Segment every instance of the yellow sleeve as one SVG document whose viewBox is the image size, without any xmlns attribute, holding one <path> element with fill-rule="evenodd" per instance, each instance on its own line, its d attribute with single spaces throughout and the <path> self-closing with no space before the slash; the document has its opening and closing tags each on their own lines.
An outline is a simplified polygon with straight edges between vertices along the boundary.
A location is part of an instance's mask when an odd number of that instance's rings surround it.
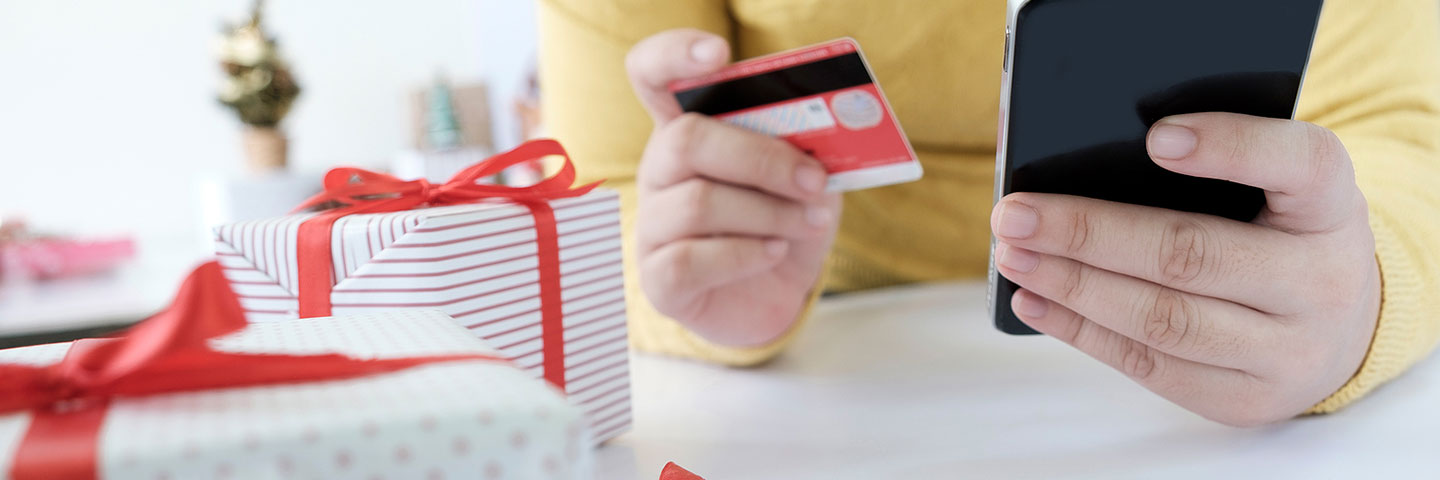
<svg viewBox="0 0 1440 480">
<path fill-rule="evenodd" d="M 702 29 L 732 39 L 733 23 L 724 0 L 540 0 L 538 7 L 540 34 L 539 80 L 542 93 L 542 116 L 549 134 L 565 145 L 576 164 L 582 182 L 605 179 L 604 187 L 617 190 L 621 196 L 624 239 L 625 278 L 631 345 L 638 350 L 683 356 L 732 365 L 752 365 L 764 362 L 779 353 L 804 322 L 797 322 L 785 335 L 767 345 L 750 348 L 733 348 L 711 343 L 654 310 L 639 287 L 634 237 L 636 202 L 635 173 L 653 124 L 630 88 L 624 65 L 625 54 L 638 41 L 660 31 L 684 27 Z"/>
<path fill-rule="evenodd" d="M 1354 162 L 1357 180 L 1369 203 L 1383 285 L 1380 318 L 1366 359 L 1351 380 L 1332 396 L 1312 408 L 1310 413 L 1327 413 L 1343 408 L 1428 355 L 1440 337 L 1440 84 L 1440 3 L 1433 0 L 1330 0 L 1323 14 L 1301 101 L 1299 118 L 1331 128 L 1342 139 Z"/>
</svg>

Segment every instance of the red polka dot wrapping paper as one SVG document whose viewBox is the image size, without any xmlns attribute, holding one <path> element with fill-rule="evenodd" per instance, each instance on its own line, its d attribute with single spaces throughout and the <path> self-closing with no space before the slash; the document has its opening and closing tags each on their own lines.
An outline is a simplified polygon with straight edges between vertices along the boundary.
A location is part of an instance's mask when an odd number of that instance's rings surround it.
<svg viewBox="0 0 1440 480">
<path fill-rule="evenodd" d="M 334 315 L 413 309 L 435 309 L 455 317 L 455 321 L 537 378 L 544 376 L 538 262 L 534 218 L 527 208 L 501 199 L 471 204 L 388 213 L 348 215 L 335 222 L 331 242 L 334 284 L 330 298 Z M 631 424 L 628 348 L 618 196 L 612 191 L 597 190 L 584 196 L 551 201 L 558 235 L 564 347 L 565 385 L 569 399 L 586 413 L 590 444 L 596 444 L 627 431 Z M 223 225 L 215 229 L 216 253 L 251 322 L 283 321 L 298 318 L 297 237 L 299 228 L 313 213 Z"/>
<path fill-rule="evenodd" d="M 589 479 L 593 461 L 585 438 L 583 413 L 547 384 L 508 364 L 484 361 L 466 361 L 420 366 L 398 372 L 345 380 L 211 390 L 116 399 L 109 407 L 98 436 L 98 479 L 306 478 L 480 479 Z M 308 354 L 339 353 L 359 358 L 394 358 L 462 353 L 495 353 L 441 312 L 416 310 L 253 324 L 242 331 L 212 342 L 213 349 L 232 352 Z M 0 415 L 0 472 L 9 471 L 15 449 L 29 422 L 30 413 Z M 53 344 L 0 351 L 0 363 L 47 365 L 60 361 L 70 344 Z"/>
</svg>

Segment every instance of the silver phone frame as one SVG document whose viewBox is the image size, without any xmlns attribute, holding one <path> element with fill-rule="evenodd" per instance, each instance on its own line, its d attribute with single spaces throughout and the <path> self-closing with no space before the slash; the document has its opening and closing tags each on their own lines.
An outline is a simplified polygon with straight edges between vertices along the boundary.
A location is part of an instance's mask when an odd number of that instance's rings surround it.
<svg viewBox="0 0 1440 480">
<path fill-rule="evenodd" d="M 1007 8 L 1004 53 L 1002 64 L 1002 83 L 999 101 L 999 115 L 995 165 L 996 169 L 992 208 L 1003 198 L 1007 167 L 1007 152 L 1010 116 L 1009 112 L 1012 85 L 1011 76 L 1014 54 L 1014 43 L 1017 36 L 1015 32 L 1018 28 L 1016 21 L 1019 11 L 1031 0 L 1007 0 Z M 987 300 L 988 313 L 992 322 L 996 322 L 999 275 L 996 265 L 995 250 L 998 241 L 992 232 L 989 253 Z"/>
<path fill-rule="evenodd" d="M 1010 116 L 1009 111 L 1011 96 L 1013 60 L 1015 56 L 1015 44 L 1018 28 L 1016 22 L 1019 12 L 1031 0 L 1007 0 L 1007 6 L 1004 54 L 1002 65 L 1002 83 L 999 101 L 999 116 L 996 155 L 996 169 L 992 208 L 1003 198 L 1007 167 L 1007 154 Z M 999 282 L 999 274 L 996 266 L 995 249 L 998 240 L 991 234 L 988 271 L 987 306 L 990 319 L 995 322 Z M 1312 35 L 1296 96 L 1297 100 L 1290 116 L 1291 120 L 1295 118 L 1308 76 L 1308 72 L 1319 30 L 1319 25 L 1325 14 L 1325 0 L 1320 0 L 1320 13 L 1317 17 L 1317 24 L 1312 30 Z"/>
</svg>

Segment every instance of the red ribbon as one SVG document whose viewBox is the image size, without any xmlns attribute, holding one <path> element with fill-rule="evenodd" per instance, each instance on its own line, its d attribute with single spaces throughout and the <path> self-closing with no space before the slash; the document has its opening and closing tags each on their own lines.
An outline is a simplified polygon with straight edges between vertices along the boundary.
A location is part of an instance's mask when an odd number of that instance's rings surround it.
<svg viewBox="0 0 1440 480">
<path fill-rule="evenodd" d="M 434 185 L 425 180 L 404 181 L 389 175 L 352 167 L 334 168 L 324 178 L 324 190 L 295 209 L 300 210 L 330 203 L 341 203 L 342 207 L 325 211 L 301 224 L 297 240 L 299 317 L 331 316 L 331 293 L 335 284 L 331 244 L 333 225 L 339 218 L 353 214 L 403 211 L 422 206 L 439 206 L 469 203 L 491 198 L 507 199 L 527 207 L 533 216 L 537 237 L 544 379 L 565 392 L 563 324 L 558 238 L 553 210 L 548 202 L 555 199 L 577 197 L 592 191 L 600 182 L 574 187 L 576 173 L 570 158 L 562 146 L 554 140 L 545 139 L 527 142 L 510 151 L 489 158 L 459 172 L 444 184 Z M 510 166 L 552 155 L 564 157 L 564 164 L 556 174 L 528 187 L 477 184 L 478 180 L 499 173 Z"/>
<path fill-rule="evenodd" d="M 662 471 L 659 480 L 704 480 L 703 478 L 681 467 L 673 462 L 667 462 Z"/>
<path fill-rule="evenodd" d="M 490 355 L 473 354 L 366 360 L 336 354 L 314 355 L 254 354 L 220 352 L 209 348 L 209 340 L 243 329 L 246 325 L 242 308 L 216 262 L 200 265 L 185 281 L 173 305 L 119 337 L 75 341 L 61 362 L 46 367 L 0 364 L 0 414 L 32 410 L 32 420 L 17 449 L 9 475 L 16 480 L 39 479 L 88 479 L 97 477 L 97 438 L 111 398 L 224 388 L 341 379 L 391 372 L 429 363 L 463 360 L 506 361 Z"/>
</svg>

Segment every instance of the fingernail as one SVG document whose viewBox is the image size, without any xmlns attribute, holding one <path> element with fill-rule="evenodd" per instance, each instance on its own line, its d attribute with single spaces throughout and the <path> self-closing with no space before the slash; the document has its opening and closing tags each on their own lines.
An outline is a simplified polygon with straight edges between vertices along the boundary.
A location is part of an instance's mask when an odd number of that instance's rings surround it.
<svg viewBox="0 0 1440 480">
<path fill-rule="evenodd" d="M 765 242 L 764 247 L 767 255 L 773 258 L 782 257 L 788 249 L 788 242 L 783 240 L 775 239 Z"/>
<path fill-rule="evenodd" d="M 1195 150 L 1198 140 L 1193 130 L 1181 126 L 1169 124 L 1163 124 L 1154 128 L 1149 137 L 1149 151 L 1154 158 L 1166 160 L 1178 160 L 1187 157 Z"/>
<path fill-rule="evenodd" d="M 802 165 L 797 167 L 794 173 L 794 181 L 798 187 L 807 193 L 818 193 L 825 187 L 825 172 L 819 167 L 811 165 Z"/>
<path fill-rule="evenodd" d="M 725 44 L 723 40 L 713 37 L 700 40 L 693 43 L 690 49 L 690 54 L 693 61 L 701 63 L 712 63 L 720 60 L 724 56 Z"/>
<path fill-rule="evenodd" d="M 1026 318 L 1034 319 L 1043 318 L 1048 312 L 1050 308 L 1049 301 L 1042 298 L 1030 292 L 1024 290 L 1015 292 L 1015 300 L 1012 305 L 1014 312 L 1020 316 Z"/>
<path fill-rule="evenodd" d="M 1003 244 L 1000 244 L 996 249 L 997 263 L 1003 267 L 1021 273 L 1031 273 L 1037 268 L 1040 262 L 1040 257 L 1033 252 L 1023 249 Z"/>
<path fill-rule="evenodd" d="M 807 223 L 814 227 L 824 227 L 829 225 L 833 220 L 833 214 L 829 208 L 818 206 L 808 207 L 805 213 L 805 219 Z"/>
<path fill-rule="evenodd" d="M 1028 238 L 1034 234 L 1038 226 L 1038 212 L 1028 206 L 1014 201 L 1005 203 L 1000 214 L 996 232 L 998 236 L 1016 239 L 1023 239 Z"/>
</svg>

